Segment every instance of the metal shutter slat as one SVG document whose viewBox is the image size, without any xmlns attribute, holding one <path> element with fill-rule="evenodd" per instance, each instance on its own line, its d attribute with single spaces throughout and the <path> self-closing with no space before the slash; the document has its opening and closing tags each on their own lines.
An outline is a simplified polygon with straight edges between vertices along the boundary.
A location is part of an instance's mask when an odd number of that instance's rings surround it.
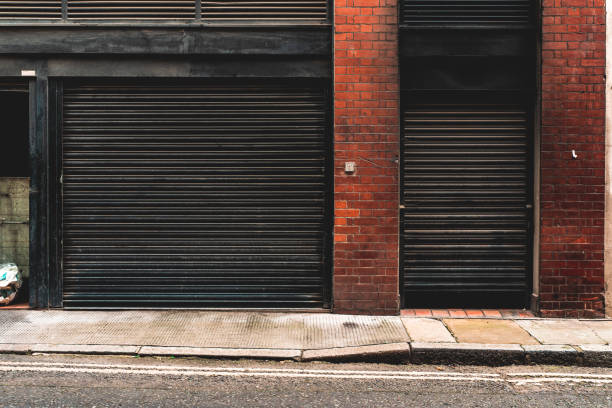
<svg viewBox="0 0 612 408">
<path fill-rule="evenodd" d="M 81 0 L 68 0 L 67 4 L 68 18 L 73 19 L 97 19 L 101 20 L 112 19 L 195 19 L 196 15 L 196 8 L 194 0 L 180 1 L 165 1 L 135 0 L 125 1 L 121 0 L 111 1 Z"/>
<path fill-rule="evenodd" d="M 202 0 L 202 18 L 206 20 L 231 20 L 250 21 L 273 20 L 319 20 L 324 21 L 327 17 L 327 2 L 317 1 L 290 0 L 250 1 L 235 1 L 231 0 L 223 1 L 210 1 Z"/>
<path fill-rule="evenodd" d="M 328 235 L 325 167 L 327 151 L 326 101 L 321 89 L 290 89 L 279 86 L 101 86 L 80 85 L 64 89 L 63 136 L 63 254 L 64 306 L 80 308 L 121 307 L 323 307 L 325 278 L 324 249 Z"/>
<path fill-rule="evenodd" d="M 61 19 L 62 15 L 62 11 L 61 0 L 41 0 L 39 1 L 24 0 L 20 1 L 0 1 L 0 19 Z"/>
<path fill-rule="evenodd" d="M 533 3 L 529 0 L 401 0 L 400 5 L 400 23 L 409 26 L 434 25 L 442 24 L 447 25 L 524 25 L 532 23 Z"/>
<path fill-rule="evenodd" d="M 466 307 L 466 301 L 491 307 L 501 307 L 509 302 L 515 305 L 523 305 L 528 285 L 529 231 L 528 191 L 529 185 L 527 114 L 522 106 L 486 104 L 480 105 L 466 102 L 458 104 L 446 103 L 406 104 L 403 113 L 403 180 L 402 197 L 405 208 L 402 213 L 402 243 L 404 305 L 412 307 Z"/>
</svg>

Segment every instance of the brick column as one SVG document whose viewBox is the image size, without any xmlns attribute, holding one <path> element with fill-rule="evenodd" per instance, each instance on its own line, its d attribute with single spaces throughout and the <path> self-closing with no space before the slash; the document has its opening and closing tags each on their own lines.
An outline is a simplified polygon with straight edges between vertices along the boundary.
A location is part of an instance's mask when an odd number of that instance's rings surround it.
<svg viewBox="0 0 612 408">
<path fill-rule="evenodd" d="M 604 189 L 605 47 L 605 0 L 543 0 L 541 180 L 540 309 L 543 316 L 574 317 L 587 317 L 602 316 L 604 283 L 603 257 L 604 219 Z M 576 152 L 578 158 L 572 158 L 572 149 Z"/>
<path fill-rule="evenodd" d="M 397 0 L 336 0 L 334 34 L 335 176 L 334 273 L 333 283 L 334 311 L 338 313 L 383 314 L 397 314 L 399 310 L 398 235 L 398 203 L 399 111 L 399 94 Z M 348 160 L 356 163 L 355 173 L 345 173 L 344 166 Z"/>
</svg>

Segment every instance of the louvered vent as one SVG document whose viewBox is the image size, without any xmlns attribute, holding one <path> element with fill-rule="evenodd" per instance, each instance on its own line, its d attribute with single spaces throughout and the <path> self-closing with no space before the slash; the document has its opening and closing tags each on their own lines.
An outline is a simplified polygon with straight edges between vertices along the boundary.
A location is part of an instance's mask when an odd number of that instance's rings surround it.
<svg viewBox="0 0 612 408">
<path fill-rule="evenodd" d="M 217 80 L 214 86 L 183 85 L 169 86 L 78 86 L 64 90 L 63 149 L 63 260 L 64 306 L 72 307 L 322 307 L 324 302 L 324 249 L 328 235 L 325 163 L 327 151 L 326 101 L 322 87 L 288 88 L 280 86 L 222 86 Z"/>
<path fill-rule="evenodd" d="M 522 25 L 531 23 L 532 0 L 401 0 L 401 20 L 404 25 L 412 26 L 425 25 Z"/>
<path fill-rule="evenodd" d="M 113 1 L 90 0 L 68 0 L 68 18 L 77 19 L 123 19 L 146 20 L 169 19 L 195 19 L 195 0 L 180 1 L 182 0 L 168 1 L 134 0 L 128 1 L 117 0 Z"/>
<path fill-rule="evenodd" d="M 44 0 L 40 1 L 22 0 L 20 1 L 0 1 L 0 19 L 60 19 L 62 16 L 62 11 L 61 0 Z"/>
<path fill-rule="evenodd" d="M 250 1 L 228 0 L 210 1 L 202 0 L 202 19 L 208 20 L 267 21 L 273 20 L 277 21 L 290 20 L 325 20 L 327 16 L 327 1 L 323 0 L 280 0 Z"/>
<path fill-rule="evenodd" d="M 410 306 L 445 307 L 476 305 L 493 307 L 512 306 L 524 306 L 529 268 L 529 195 L 527 114 L 525 108 L 519 105 L 473 105 L 467 104 L 444 104 L 410 105 L 404 110 L 403 195 L 403 259 L 405 304 Z"/>
</svg>

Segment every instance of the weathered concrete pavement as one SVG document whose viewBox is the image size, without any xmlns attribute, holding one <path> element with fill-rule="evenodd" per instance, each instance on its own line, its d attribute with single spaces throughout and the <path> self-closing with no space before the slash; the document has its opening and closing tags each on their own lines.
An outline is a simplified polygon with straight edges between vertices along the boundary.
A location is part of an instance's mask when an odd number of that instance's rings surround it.
<svg viewBox="0 0 612 408">
<path fill-rule="evenodd" d="M 344 360 L 431 363 L 502 364 L 533 362 L 537 363 L 612 366 L 612 320 L 540 319 L 488 319 L 426 318 L 387 316 L 355 316 L 319 313 L 279 313 L 191 311 L 58 311 L 0 310 L 0 352 L 13 354 L 48 353 L 114 354 L 160 356 L 193 356 L 227 358 L 290 359 L 300 361 L 325 360 Z"/>
</svg>

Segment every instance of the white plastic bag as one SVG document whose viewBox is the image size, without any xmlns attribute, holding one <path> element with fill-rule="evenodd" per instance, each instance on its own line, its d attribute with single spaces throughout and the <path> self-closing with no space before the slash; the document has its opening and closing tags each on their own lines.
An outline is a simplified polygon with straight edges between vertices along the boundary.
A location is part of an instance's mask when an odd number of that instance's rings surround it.
<svg viewBox="0 0 612 408">
<path fill-rule="evenodd" d="M 22 278 L 17 265 L 13 263 L 4 263 L 0 265 L 0 304 L 9 304 L 14 300 L 17 294 L 17 290 L 22 286 Z"/>
</svg>

